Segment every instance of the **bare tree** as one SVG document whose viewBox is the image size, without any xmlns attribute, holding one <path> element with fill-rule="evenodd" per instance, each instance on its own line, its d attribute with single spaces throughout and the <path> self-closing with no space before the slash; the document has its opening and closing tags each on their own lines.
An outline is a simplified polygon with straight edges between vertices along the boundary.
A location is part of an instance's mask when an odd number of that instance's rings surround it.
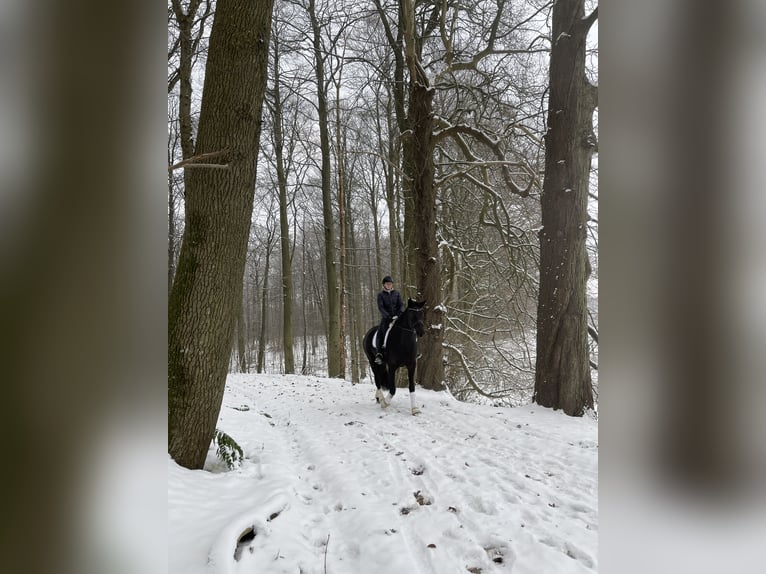
<svg viewBox="0 0 766 574">
<path fill-rule="evenodd" d="M 283 337 L 284 365 L 285 373 L 291 374 L 295 372 L 293 345 L 293 290 L 292 257 L 290 245 L 290 223 L 288 217 L 288 197 L 287 193 L 288 175 L 285 163 L 285 150 L 283 128 L 283 105 L 280 82 L 280 45 L 279 34 L 275 31 L 273 39 L 273 92 L 272 103 L 273 125 L 273 137 L 279 197 L 281 261 L 282 277 L 283 307 Z"/>
<path fill-rule="evenodd" d="M 273 217 L 269 217 L 266 224 L 265 264 L 261 290 L 261 302 L 260 325 L 258 333 L 258 345 L 256 373 L 264 373 L 264 364 L 266 352 L 268 311 L 270 268 L 271 256 L 275 239 L 276 229 L 273 223 Z"/>
<path fill-rule="evenodd" d="M 181 160 L 186 160 L 193 155 L 192 84 L 193 68 L 198 55 L 201 50 L 207 22 L 213 11 L 212 0 L 207 0 L 200 14 L 201 0 L 190 0 L 184 4 L 181 0 L 172 0 L 168 10 L 168 28 L 171 35 L 168 51 L 169 76 L 168 81 L 168 96 L 179 86 L 178 98 L 169 98 L 169 108 L 172 113 L 169 122 L 168 166 L 174 165 L 179 154 Z M 180 218 L 180 209 L 183 197 L 182 193 L 184 176 L 179 177 L 169 169 L 168 226 L 168 270 L 169 292 L 172 286 L 178 249 L 177 240 L 177 222 Z"/>
<path fill-rule="evenodd" d="M 340 339 L 340 295 L 338 281 L 338 266 L 336 260 L 336 248 L 333 211 L 331 169 L 328 98 L 328 82 L 325 70 L 327 52 L 322 42 L 323 25 L 320 21 L 315 0 L 309 0 L 306 7 L 310 18 L 317 89 L 317 102 L 321 156 L 321 181 L 323 204 L 325 259 L 328 323 L 327 337 L 328 345 L 328 377 L 342 377 Z"/>
</svg>

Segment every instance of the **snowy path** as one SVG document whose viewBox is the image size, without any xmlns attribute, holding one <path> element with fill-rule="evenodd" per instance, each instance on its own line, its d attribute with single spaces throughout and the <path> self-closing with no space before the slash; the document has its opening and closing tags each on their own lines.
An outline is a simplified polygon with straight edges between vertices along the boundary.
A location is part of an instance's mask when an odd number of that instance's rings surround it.
<svg viewBox="0 0 766 574">
<path fill-rule="evenodd" d="M 391 407 L 383 412 L 373 400 L 374 388 L 368 383 L 354 386 L 344 381 L 293 376 L 230 375 L 219 427 L 237 439 L 248 459 L 239 470 L 228 472 L 187 471 L 169 460 L 170 572 L 176 574 L 255 572 L 265 573 L 324 574 L 334 574 L 565 573 L 597 571 L 597 423 L 588 419 L 575 419 L 537 407 L 506 409 L 460 403 L 439 392 L 416 391 L 423 415 L 410 416 L 408 393 L 400 389 Z M 236 551 L 239 535 L 254 525 L 255 537 Z M 210 470 L 220 469 L 212 450 L 207 462 Z"/>
</svg>

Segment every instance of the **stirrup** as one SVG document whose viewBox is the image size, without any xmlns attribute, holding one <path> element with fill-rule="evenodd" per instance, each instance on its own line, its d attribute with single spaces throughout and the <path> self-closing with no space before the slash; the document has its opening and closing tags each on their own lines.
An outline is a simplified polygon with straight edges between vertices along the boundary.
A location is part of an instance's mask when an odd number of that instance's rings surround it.
<svg viewBox="0 0 766 574">
<path fill-rule="evenodd" d="M 383 357 L 382 352 L 378 351 L 376 354 L 374 361 L 375 364 L 382 365 L 383 363 Z"/>
</svg>

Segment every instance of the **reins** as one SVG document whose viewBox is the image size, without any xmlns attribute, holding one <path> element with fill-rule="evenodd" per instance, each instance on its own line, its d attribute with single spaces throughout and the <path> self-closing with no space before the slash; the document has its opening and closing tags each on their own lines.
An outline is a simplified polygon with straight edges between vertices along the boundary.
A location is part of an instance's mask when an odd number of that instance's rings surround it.
<svg viewBox="0 0 766 574">
<path fill-rule="evenodd" d="M 405 327 L 398 322 L 398 320 L 397 319 L 392 327 L 392 329 L 397 328 L 407 332 L 416 332 L 416 330 L 413 326 L 412 328 Z M 420 323 L 422 324 L 422 320 L 418 320 L 415 324 L 416 326 L 419 322 Z"/>
</svg>

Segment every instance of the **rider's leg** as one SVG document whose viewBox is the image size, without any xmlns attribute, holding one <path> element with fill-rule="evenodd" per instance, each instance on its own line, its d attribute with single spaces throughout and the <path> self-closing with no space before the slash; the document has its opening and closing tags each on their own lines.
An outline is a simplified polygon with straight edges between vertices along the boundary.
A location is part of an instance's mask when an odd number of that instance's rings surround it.
<svg viewBox="0 0 766 574">
<path fill-rule="evenodd" d="M 375 339 L 375 349 L 376 353 L 375 362 L 377 364 L 382 364 L 383 362 L 382 349 L 383 351 L 383 343 L 387 328 L 388 324 L 388 319 L 382 319 L 377 332 Z"/>
</svg>

